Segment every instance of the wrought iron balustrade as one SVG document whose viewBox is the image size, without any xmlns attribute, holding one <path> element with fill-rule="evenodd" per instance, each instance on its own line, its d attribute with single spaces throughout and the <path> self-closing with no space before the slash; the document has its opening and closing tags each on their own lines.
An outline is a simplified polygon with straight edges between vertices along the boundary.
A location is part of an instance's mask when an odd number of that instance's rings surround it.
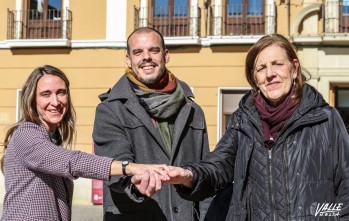
<svg viewBox="0 0 349 221">
<path fill-rule="evenodd" d="M 214 36 L 257 35 L 263 35 L 269 32 L 273 32 L 275 24 L 275 5 L 271 4 L 232 4 L 230 5 L 213 5 L 208 8 L 209 20 L 209 35 Z"/>
<path fill-rule="evenodd" d="M 14 10 L 12 11 L 8 10 L 7 23 L 7 39 L 71 39 L 72 13 L 68 9 L 62 10 L 54 10 L 50 9 L 48 10 L 39 11 L 37 10 Z"/>
<path fill-rule="evenodd" d="M 200 7 L 194 6 L 184 6 L 178 7 L 174 7 L 143 7 L 134 9 L 135 29 L 141 27 L 151 27 L 159 31 L 166 37 L 191 36 L 200 36 L 200 25 L 201 11 Z"/>
</svg>

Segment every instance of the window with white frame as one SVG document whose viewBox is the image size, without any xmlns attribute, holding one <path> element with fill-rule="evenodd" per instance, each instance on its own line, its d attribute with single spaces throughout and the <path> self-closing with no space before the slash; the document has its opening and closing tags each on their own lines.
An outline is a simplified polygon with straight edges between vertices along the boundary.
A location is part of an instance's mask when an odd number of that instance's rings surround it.
<svg viewBox="0 0 349 221">
<path fill-rule="evenodd" d="M 198 0 L 141 0 L 141 8 L 135 8 L 135 28 L 142 27 L 151 27 L 161 32 L 164 37 L 172 37 L 199 36 L 200 14 L 201 16 L 200 9 L 198 5 Z"/>
<path fill-rule="evenodd" d="M 22 115 L 21 104 L 21 99 L 22 89 L 17 89 L 16 96 L 16 122 L 17 122 L 21 119 Z"/>
<path fill-rule="evenodd" d="M 265 23 L 264 0 L 226 0 L 226 4 L 224 12 L 225 19 L 224 26 L 224 35 L 249 35 L 251 34 L 256 35 L 260 35 L 265 33 Z"/>
<path fill-rule="evenodd" d="M 28 10 L 23 11 L 23 16 L 29 19 L 23 21 L 27 23 L 23 32 L 23 38 L 30 39 L 47 39 L 52 38 L 57 39 L 62 38 L 63 34 L 62 30 L 63 26 L 62 13 L 62 0 L 28 0 Z"/>
<path fill-rule="evenodd" d="M 68 8 L 69 4 L 69 0 L 16 0 L 16 10 L 8 10 L 7 23 L 8 27 L 7 36 L 8 43 L 10 47 L 29 46 L 33 47 L 59 45 L 65 46 L 67 41 L 71 36 L 72 15 Z M 17 42 L 15 41 L 21 39 L 25 39 L 28 41 Z M 46 41 L 37 41 L 37 40 L 45 39 Z M 46 39 L 53 39 L 55 40 L 47 40 Z"/>
<path fill-rule="evenodd" d="M 335 94 L 335 108 L 337 109 L 341 116 L 343 120 L 345 125 L 348 132 L 349 134 L 349 87 L 347 86 L 337 86 L 334 88 Z"/>
<path fill-rule="evenodd" d="M 189 16 L 189 0 L 152 0 L 152 7 L 150 11 L 154 12 L 152 18 L 153 20 L 153 27 L 159 31 L 165 36 L 188 36 L 189 34 L 190 23 Z"/>
<path fill-rule="evenodd" d="M 344 33 L 348 33 L 349 31 L 349 0 L 342 0 L 341 5 L 340 13 L 340 17 L 339 32 Z"/>
<path fill-rule="evenodd" d="M 219 112 L 219 121 L 220 126 L 218 128 L 218 140 L 223 134 L 228 124 L 232 114 L 238 109 L 241 98 L 251 89 L 249 88 L 222 88 L 220 89 L 219 90 L 220 100 L 219 107 L 220 111 Z"/>
</svg>

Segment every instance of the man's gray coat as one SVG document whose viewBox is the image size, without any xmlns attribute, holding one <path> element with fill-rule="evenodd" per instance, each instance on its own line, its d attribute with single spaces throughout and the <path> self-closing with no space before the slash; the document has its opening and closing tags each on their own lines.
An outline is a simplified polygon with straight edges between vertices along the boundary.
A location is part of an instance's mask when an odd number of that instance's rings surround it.
<svg viewBox="0 0 349 221">
<path fill-rule="evenodd" d="M 95 153 L 98 155 L 111 157 L 121 161 L 126 160 L 133 162 L 147 164 L 162 164 L 180 166 L 201 160 L 209 151 L 206 123 L 203 111 L 192 99 L 193 95 L 188 85 L 181 81 L 177 80 L 184 91 L 185 103 L 181 108 L 175 122 L 175 133 L 172 138 L 172 153 L 167 150 L 157 129 L 155 128 L 149 115 L 141 105 L 131 87 L 125 74 L 109 92 L 100 96 L 102 102 L 97 107 L 93 134 Z M 202 220 L 211 199 L 200 202 L 194 202 L 185 200 L 180 197 L 172 185 L 164 184 L 160 192 L 149 198 L 139 194 L 131 184 L 130 177 L 114 176 L 108 182 L 104 182 L 104 220 L 128 220 L 175 221 L 182 220 L 186 221 L 197 220 L 199 215 Z"/>
</svg>

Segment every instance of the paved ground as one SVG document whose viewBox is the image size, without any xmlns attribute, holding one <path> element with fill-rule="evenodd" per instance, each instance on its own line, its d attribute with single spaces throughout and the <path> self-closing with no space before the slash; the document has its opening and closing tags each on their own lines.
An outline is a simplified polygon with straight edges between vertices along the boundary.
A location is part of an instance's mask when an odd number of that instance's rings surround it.
<svg viewBox="0 0 349 221">
<path fill-rule="evenodd" d="M 72 214 L 72 221 L 103 221 L 103 209 L 102 205 L 73 205 Z M 2 210 L 2 204 L 0 204 L 0 216 L 1 218 Z"/>
<path fill-rule="evenodd" d="M 103 221 L 103 206 L 101 205 L 91 205 L 93 206 L 87 205 L 78 205 L 80 206 L 75 205 L 75 207 L 73 204 L 72 215 L 72 221 Z"/>
</svg>

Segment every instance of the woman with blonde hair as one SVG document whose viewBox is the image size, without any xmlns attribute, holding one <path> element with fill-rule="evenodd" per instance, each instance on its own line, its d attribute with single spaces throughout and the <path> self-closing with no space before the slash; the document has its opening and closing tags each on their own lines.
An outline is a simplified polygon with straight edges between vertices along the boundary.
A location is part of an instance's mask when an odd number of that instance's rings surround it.
<svg viewBox="0 0 349 221">
<path fill-rule="evenodd" d="M 76 117 L 70 94 L 69 81 L 65 74 L 57 68 L 49 65 L 45 65 L 34 70 L 27 79 L 22 90 L 21 101 L 22 116 L 18 123 L 14 124 L 7 132 L 4 143 L 5 154 L 2 159 L 1 165 L 5 176 L 5 186 L 6 192 L 4 200 L 3 214 L 1 220 L 56 220 L 69 221 L 71 217 L 71 211 L 73 191 L 73 180 L 80 177 L 103 180 L 109 180 L 112 175 L 138 174 L 143 173 L 166 180 L 166 176 L 162 170 L 165 166 L 146 165 L 131 163 L 126 167 L 120 162 L 107 157 L 102 157 L 64 148 L 72 146 L 75 134 L 75 125 Z M 150 175 L 146 171 L 153 171 Z M 158 177 L 158 173 L 164 175 Z"/>
</svg>

